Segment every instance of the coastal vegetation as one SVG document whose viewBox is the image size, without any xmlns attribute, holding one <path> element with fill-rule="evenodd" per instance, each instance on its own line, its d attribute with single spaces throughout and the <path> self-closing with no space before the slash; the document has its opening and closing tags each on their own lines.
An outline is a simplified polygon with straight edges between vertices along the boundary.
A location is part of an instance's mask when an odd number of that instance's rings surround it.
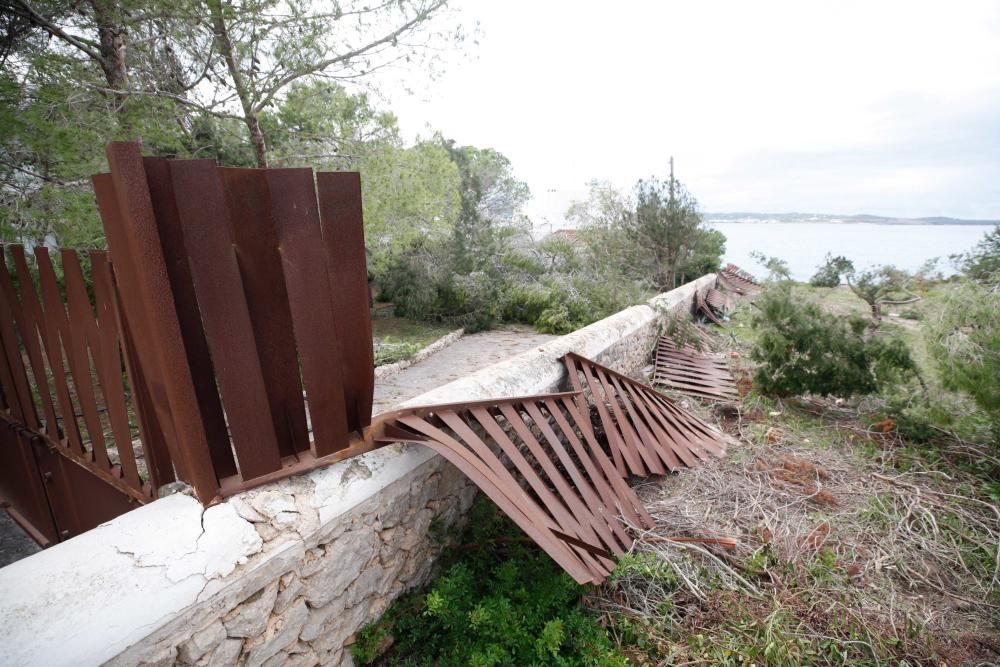
<svg viewBox="0 0 1000 667">
<path fill-rule="evenodd" d="M 900 312 L 887 311 L 874 329 L 870 305 L 846 285 L 814 286 L 774 276 L 761 296 L 739 304 L 724 328 L 710 325 L 745 389 L 739 402 L 729 406 L 677 395 L 685 405 L 740 440 L 724 459 L 637 487 L 659 528 L 638 538 L 634 549 L 601 587 L 578 587 L 485 500 L 480 501 L 465 533 L 441 536 L 447 545 L 439 579 L 404 599 L 359 634 L 352 651 L 360 664 L 401 665 L 459 664 L 644 665 L 678 664 L 777 665 L 981 664 L 997 661 L 996 608 L 1000 601 L 1000 444 L 996 398 L 1000 391 L 997 275 L 978 281 L 965 274 L 952 280 L 913 279 L 907 283 L 919 298 Z M 969 255 L 988 254 L 989 237 Z M 729 538 L 727 547 L 712 538 Z"/>
<path fill-rule="evenodd" d="M 848 256 L 829 256 L 808 285 L 793 282 L 787 260 L 759 254 L 767 289 L 754 301 L 742 300 L 723 327 L 708 325 L 744 391 L 732 405 L 674 397 L 740 442 L 722 460 L 641 485 L 638 491 L 660 528 L 642 536 L 602 587 L 578 587 L 489 503 L 481 499 L 463 532 L 436 535 L 446 547 L 436 580 L 403 598 L 355 638 L 352 651 L 358 663 L 413 665 L 977 664 L 997 661 L 1000 581 L 1000 226 L 956 262 L 962 274 L 948 281 L 931 269 L 911 274 L 890 266 L 862 269 Z M 395 317 L 375 322 L 380 364 L 401 360 L 455 327 L 475 331 L 514 322 L 564 334 L 719 268 L 726 242 L 673 171 L 643 179 L 626 191 L 596 180 L 567 213 L 573 232 L 537 238 L 523 209 L 531 194 L 508 158 L 493 147 L 464 145 L 437 131 L 410 140 L 374 84 L 373 74 L 401 61 L 432 74 L 443 50 L 460 49 L 473 34 L 442 0 L 405 0 L 390 3 L 224 2 L 117 0 L 2 0 L 0 34 L 0 235 L 7 241 L 55 247 L 102 247 L 104 240 L 88 177 L 107 168 L 102 147 L 111 140 L 139 140 L 147 154 L 178 158 L 211 158 L 226 166 L 357 170 L 362 175 L 369 276 L 376 299 L 393 307 Z"/>
</svg>

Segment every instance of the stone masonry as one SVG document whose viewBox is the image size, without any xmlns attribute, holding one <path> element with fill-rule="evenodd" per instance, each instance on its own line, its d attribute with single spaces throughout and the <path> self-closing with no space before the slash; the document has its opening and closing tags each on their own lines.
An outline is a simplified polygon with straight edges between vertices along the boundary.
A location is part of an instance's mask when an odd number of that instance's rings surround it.
<svg viewBox="0 0 1000 667">
<path fill-rule="evenodd" d="M 312 507 L 313 489 L 307 478 L 246 492 L 230 501 L 237 513 L 254 527 L 262 541 L 262 552 L 274 551 L 287 542 L 290 534 L 304 537 L 300 547 L 257 583 L 245 598 L 223 608 L 210 604 L 198 613 L 189 613 L 109 662 L 113 665 L 193 665 L 219 667 L 239 664 L 247 667 L 351 664 L 345 642 L 361 626 L 380 615 L 398 595 L 427 582 L 441 544 L 428 533 L 453 529 L 473 502 L 477 489 L 452 466 L 437 456 L 420 466 L 419 473 L 393 483 L 324 530 L 320 530 L 318 513 Z M 373 474 L 358 459 L 341 480 L 341 484 Z"/>
</svg>

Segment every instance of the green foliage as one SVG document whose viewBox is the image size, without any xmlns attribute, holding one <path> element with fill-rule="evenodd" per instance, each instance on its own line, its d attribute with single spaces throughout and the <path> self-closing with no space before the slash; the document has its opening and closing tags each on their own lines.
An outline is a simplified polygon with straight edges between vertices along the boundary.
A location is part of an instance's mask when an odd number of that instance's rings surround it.
<svg viewBox="0 0 1000 667">
<path fill-rule="evenodd" d="M 0 231 L 6 239 L 54 241 L 67 246 L 104 244 L 88 176 L 106 169 L 103 146 L 111 140 L 140 138 L 146 153 L 169 157 L 209 157 L 229 166 L 251 166 L 269 158 L 276 164 L 359 169 L 363 173 L 370 242 L 390 230 L 388 242 L 406 243 L 411 236 L 450 228 L 458 208 L 457 171 L 441 146 L 402 146 L 392 115 L 372 107 L 366 94 L 348 95 L 336 81 L 366 81 L 371 73 L 392 62 L 407 61 L 418 71 L 432 72 L 443 46 L 461 44 L 465 38 L 463 26 L 444 0 L 421 3 L 367 3 L 346 0 L 329 9 L 304 0 L 266 0 L 250 3 L 130 0 L 73 3 L 39 0 L 29 3 L 6 3 L 0 83 Z M 28 6 L 46 20 L 30 20 Z"/>
<path fill-rule="evenodd" d="M 873 326 L 878 326 L 881 320 L 882 312 L 882 306 L 888 301 L 900 296 L 914 297 L 908 288 L 910 276 L 904 271 L 889 265 L 876 267 L 862 271 L 848 271 L 845 275 L 849 286 L 855 295 L 869 305 L 871 313 Z"/>
<path fill-rule="evenodd" d="M 926 321 L 926 338 L 929 350 L 938 367 L 942 381 L 947 388 L 963 392 L 971 396 L 978 406 L 992 418 L 995 424 L 1000 424 L 1000 290 L 968 281 L 958 285 L 949 291 L 941 312 L 933 321 Z"/>
<path fill-rule="evenodd" d="M 958 257 L 962 269 L 969 278 L 976 281 L 986 281 L 995 280 L 996 276 L 1000 274 L 1000 224 L 985 235 L 970 252 Z"/>
<path fill-rule="evenodd" d="M 623 555 L 609 578 L 613 582 L 637 578 L 663 586 L 673 590 L 677 588 L 679 580 L 674 570 L 669 563 L 652 553 L 644 552 L 633 552 Z"/>
<path fill-rule="evenodd" d="M 536 282 L 512 286 L 504 295 L 503 315 L 505 320 L 527 323 L 544 333 L 565 334 L 604 318 L 622 309 L 648 298 L 649 294 L 641 284 L 619 279 L 606 280 L 603 276 L 584 273 L 546 275 Z"/>
<path fill-rule="evenodd" d="M 438 151 L 449 160 L 457 176 L 457 213 L 444 234 L 420 233 L 404 239 L 406 248 L 390 247 L 386 261 L 375 265 L 376 278 L 382 287 L 384 297 L 394 302 L 400 314 L 419 319 L 450 322 L 471 332 L 490 328 L 500 321 L 503 310 L 504 295 L 510 286 L 543 271 L 541 265 L 522 248 L 530 245 L 527 220 L 519 213 L 529 194 L 526 184 L 516 179 L 506 157 L 494 150 L 462 146 L 438 136 L 429 148 Z"/>
<path fill-rule="evenodd" d="M 277 110 L 261 117 L 261 125 L 270 142 L 271 166 L 309 166 L 319 170 L 356 170 L 362 173 L 366 246 L 371 254 L 369 265 L 372 272 L 381 273 L 395 255 L 418 242 L 441 242 L 448 238 L 458 216 L 460 181 L 458 168 L 444 148 L 437 142 L 420 141 L 406 148 L 400 135 L 395 115 L 374 105 L 367 93 L 351 94 L 338 84 L 320 80 L 292 85 Z"/>
<path fill-rule="evenodd" d="M 853 263 L 844 256 L 834 256 L 830 253 L 827 253 L 824 259 L 824 263 L 818 268 L 817 272 L 810 278 L 810 284 L 815 287 L 836 287 L 841 284 L 842 276 L 846 274 L 854 271 Z"/>
<path fill-rule="evenodd" d="M 758 339 L 750 357 L 759 364 L 754 372 L 754 382 L 764 393 L 782 396 L 805 394 L 847 396 L 870 393 L 914 374 L 916 366 L 905 343 L 901 339 L 885 337 L 865 338 L 867 322 L 859 317 L 842 318 L 825 312 L 819 305 L 809 302 L 801 303 L 793 298 L 790 288 L 780 285 L 767 289 L 755 303 L 758 308 L 751 321 L 758 333 Z"/>
<path fill-rule="evenodd" d="M 418 343 L 407 341 L 394 341 L 390 339 L 385 339 L 376 342 L 374 346 L 375 360 L 375 366 L 380 366 L 394 363 L 409 359 L 415 355 L 424 347 Z"/>
<path fill-rule="evenodd" d="M 695 239 L 688 253 L 679 264 L 677 284 L 683 284 L 709 273 L 718 272 L 722 265 L 720 260 L 725 252 L 726 237 L 722 232 L 713 229 L 701 228 L 695 235 Z"/>
<path fill-rule="evenodd" d="M 697 211 L 697 203 L 680 182 L 673 178 L 665 182 L 652 178 L 638 182 L 630 198 L 606 182 L 591 181 L 587 200 L 573 202 L 567 213 L 567 219 L 577 225 L 579 242 L 576 252 L 594 273 L 612 279 L 619 276 L 634 282 L 645 282 L 656 292 L 668 289 L 704 274 L 718 270 L 725 245 L 724 234 L 706 226 Z"/>
<path fill-rule="evenodd" d="M 666 183 L 654 177 L 638 181 L 634 190 L 635 206 L 622 219 L 621 225 L 627 239 L 639 248 L 644 248 L 649 255 L 647 263 L 651 280 L 658 291 L 668 290 L 677 286 L 682 266 L 697 250 L 701 252 L 710 251 L 717 239 L 702 241 L 701 236 L 706 233 L 703 221 L 698 212 L 696 200 L 672 174 Z"/>
<path fill-rule="evenodd" d="M 769 282 L 784 281 L 790 280 L 790 269 L 787 261 L 777 257 L 765 255 L 758 251 L 751 251 L 750 255 L 753 260 L 767 270 L 768 274 L 765 280 Z"/>
<path fill-rule="evenodd" d="M 625 665 L 624 659 L 615 652 L 605 630 L 577 604 L 585 589 L 574 582 L 487 500 L 483 499 L 474 506 L 467 530 L 461 538 L 462 548 L 444 554 L 445 571 L 425 592 L 413 594 L 395 603 L 380 621 L 363 629 L 351 651 L 356 662 L 369 665 L 390 636 L 393 641 L 392 651 L 381 659 L 379 664 L 455 666 L 462 665 Z"/>
</svg>

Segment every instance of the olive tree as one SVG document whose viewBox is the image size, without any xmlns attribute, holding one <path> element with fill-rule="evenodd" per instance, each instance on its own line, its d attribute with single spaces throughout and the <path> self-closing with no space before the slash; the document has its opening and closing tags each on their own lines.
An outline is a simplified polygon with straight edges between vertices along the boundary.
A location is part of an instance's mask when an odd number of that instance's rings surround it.
<svg viewBox="0 0 1000 667">
<path fill-rule="evenodd" d="M 872 320 L 870 325 L 875 329 L 880 325 L 882 316 L 882 306 L 887 305 L 901 305 L 916 302 L 921 298 L 910 291 L 908 286 L 909 276 L 906 272 L 889 265 L 876 267 L 862 271 L 850 271 L 846 273 L 846 277 L 848 285 L 854 294 L 869 305 Z"/>
</svg>

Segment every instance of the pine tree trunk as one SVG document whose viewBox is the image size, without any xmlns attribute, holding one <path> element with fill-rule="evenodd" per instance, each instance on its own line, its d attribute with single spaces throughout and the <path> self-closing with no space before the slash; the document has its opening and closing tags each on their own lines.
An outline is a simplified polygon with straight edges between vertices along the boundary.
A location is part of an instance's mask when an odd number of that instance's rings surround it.
<svg viewBox="0 0 1000 667">
<path fill-rule="evenodd" d="M 127 43 L 125 27 L 120 21 L 121 11 L 115 0 L 90 0 L 98 30 L 100 59 L 100 64 L 108 86 L 111 90 L 120 127 L 129 136 L 132 132 L 132 126 L 127 107 L 129 79 L 126 58 L 126 49 Z"/>
<path fill-rule="evenodd" d="M 212 17 L 216 43 L 225 61 L 244 115 L 244 121 L 248 129 L 250 139 L 254 147 L 257 164 L 258 168 L 268 168 L 267 152 L 265 139 L 259 125 L 258 115 L 253 105 L 243 74 L 238 67 L 232 43 L 229 36 L 222 9 L 221 0 L 210 0 L 208 4 Z"/>
<path fill-rule="evenodd" d="M 253 113 L 246 114 L 246 121 L 251 141 L 254 147 L 257 164 L 259 168 L 268 168 L 267 153 L 265 139 L 259 125 L 257 115 Z"/>
</svg>

